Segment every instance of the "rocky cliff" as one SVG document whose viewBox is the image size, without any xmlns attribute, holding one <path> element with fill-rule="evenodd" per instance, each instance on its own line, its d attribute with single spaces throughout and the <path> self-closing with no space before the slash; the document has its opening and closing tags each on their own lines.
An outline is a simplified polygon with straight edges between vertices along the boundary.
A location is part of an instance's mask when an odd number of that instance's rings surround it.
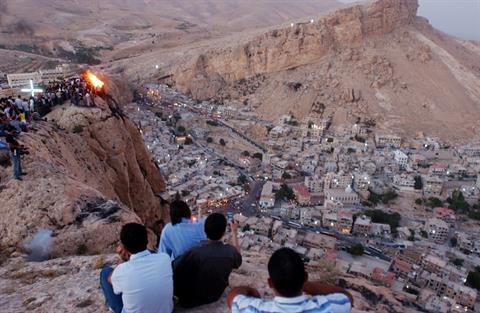
<svg viewBox="0 0 480 313">
<path fill-rule="evenodd" d="M 142 221 L 148 224 L 163 216 L 163 211 L 155 194 L 164 190 L 165 183 L 144 144 L 140 134 L 135 125 L 126 118 L 114 113 L 102 99 L 97 98 L 98 108 L 83 108 L 66 105 L 57 108 L 47 116 L 47 121 L 35 122 L 32 131 L 22 134 L 19 140 L 28 147 L 31 154 L 24 157 L 23 164 L 24 170 L 28 173 L 21 182 L 10 179 L 11 167 L 0 168 L 0 217 L 0 247 L 9 252 L 23 247 L 39 229 L 47 229 L 53 231 L 52 257 L 74 254 L 93 254 L 108 251 L 118 240 L 118 231 L 124 222 L 135 221 Z M 115 89 L 108 91 L 120 99 Z"/>
<path fill-rule="evenodd" d="M 416 16 L 418 5 L 417 0 L 378 0 L 366 5 L 353 5 L 333 12 L 310 22 L 301 21 L 281 28 L 277 28 L 226 47 L 212 49 L 202 53 L 188 62 L 176 68 L 174 78 L 177 87 L 183 91 L 191 93 L 195 97 L 203 99 L 216 96 L 222 87 L 229 82 L 241 80 L 255 75 L 275 72 L 285 70 L 312 63 L 331 53 L 347 47 L 357 47 L 363 44 L 366 38 L 371 36 L 388 34 L 398 27 L 412 23 Z"/>
</svg>

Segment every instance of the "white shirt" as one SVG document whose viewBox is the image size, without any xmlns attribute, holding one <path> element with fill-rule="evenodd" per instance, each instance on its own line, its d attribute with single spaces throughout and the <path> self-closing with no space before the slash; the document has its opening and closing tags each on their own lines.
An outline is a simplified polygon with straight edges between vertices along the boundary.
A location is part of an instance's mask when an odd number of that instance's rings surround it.
<svg viewBox="0 0 480 313">
<path fill-rule="evenodd" d="M 163 253 L 153 254 L 147 250 L 131 255 L 130 260 L 117 266 L 114 270 L 111 278 L 114 292 L 122 295 L 123 307 L 122 313 L 171 313 L 173 309 L 173 284 L 171 260 L 169 256 Z"/>
<path fill-rule="evenodd" d="M 324 296 L 310 296 L 304 295 L 292 298 L 276 297 L 272 300 L 266 300 L 258 298 L 249 297 L 244 295 L 238 295 L 233 299 L 232 308 L 232 313 L 301 313 L 305 312 L 312 313 L 349 313 L 351 310 L 351 305 L 347 296 L 343 294 L 337 293 Z"/>
</svg>

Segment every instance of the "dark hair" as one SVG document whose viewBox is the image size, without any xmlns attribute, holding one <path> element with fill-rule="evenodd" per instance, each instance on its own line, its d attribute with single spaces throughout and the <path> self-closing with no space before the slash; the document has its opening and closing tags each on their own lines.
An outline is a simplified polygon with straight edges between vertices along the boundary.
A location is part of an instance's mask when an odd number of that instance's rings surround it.
<svg viewBox="0 0 480 313">
<path fill-rule="evenodd" d="M 207 238 L 211 240 L 220 240 L 224 234 L 226 230 L 227 225 L 227 221 L 226 217 L 222 214 L 218 213 L 211 213 L 207 218 L 205 222 L 205 226 L 204 227 Z"/>
<path fill-rule="evenodd" d="M 178 200 L 174 200 L 174 201 L 170 203 L 170 213 L 171 225 L 175 225 L 181 222 L 183 217 L 184 218 L 189 219 L 191 218 L 191 212 L 188 206 L 184 201 Z"/>
<path fill-rule="evenodd" d="M 129 223 L 122 226 L 120 234 L 120 240 L 123 245 L 130 253 L 135 254 L 139 252 L 143 251 L 147 249 L 148 240 L 147 231 L 144 225 L 136 223 Z"/>
<path fill-rule="evenodd" d="M 297 296 L 301 293 L 305 280 L 305 271 L 304 264 L 299 254 L 297 254 L 294 250 L 287 248 L 281 248 L 273 253 L 268 264 L 268 270 L 273 286 L 280 295 L 284 297 L 293 297 Z"/>
</svg>

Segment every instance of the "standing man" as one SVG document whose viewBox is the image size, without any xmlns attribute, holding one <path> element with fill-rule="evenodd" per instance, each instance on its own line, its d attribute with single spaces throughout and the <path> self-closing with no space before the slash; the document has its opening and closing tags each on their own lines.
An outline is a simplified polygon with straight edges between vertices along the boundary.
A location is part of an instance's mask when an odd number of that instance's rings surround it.
<svg viewBox="0 0 480 313">
<path fill-rule="evenodd" d="M 5 138 L 5 139 L 8 144 L 10 151 L 10 157 L 12 161 L 13 169 L 13 175 L 14 179 L 22 181 L 21 175 L 24 173 L 22 173 L 21 160 L 21 149 L 22 147 L 15 138 L 14 134 L 15 130 L 11 128 L 7 131 L 7 134 Z"/>
<path fill-rule="evenodd" d="M 308 282 L 308 275 L 305 270 L 303 261 L 299 255 L 293 250 L 288 248 L 281 248 L 275 252 L 271 257 L 268 264 L 268 269 L 269 275 L 268 284 L 275 294 L 274 300 L 267 300 L 261 299 L 259 292 L 255 289 L 247 286 L 234 288 L 229 292 L 227 299 L 227 303 L 233 313 L 256 313 L 260 312 L 277 313 L 299 313 L 303 312 L 328 313 L 349 313 L 353 304 L 353 297 L 345 290 L 333 285 L 316 282 Z"/>
<path fill-rule="evenodd" d="M 114 269 L 110 267 L 104 267 L 100 274 L 100 284 L 110 309 L 115 313 L 171 313 L 173 309 L 173 286 L 171 260 L 165 253 L 152 254 L 147 249 L 147 245 L 148 241 L 146 228 L 143 225 L 135 223 L 124 224 L 121 230 L 120 237 L 121 245 L 117 248 L 117 252 L 124 262 L 119 265 Z"/>
<path fill-rule="evenodd" d="M 231 222 L 231 245 L 225 244 L 221 240 L 226 231 L 227 224 L 227 220 L 224 215 L 217 213 L 211 213 L 205 221 L 205 230 L 208 240 L 201 243 L 201 245 L 193 248 L 175 260 L 173 264 L 174 270 L 174 293 L 179 299 L 181 306 L 185 308 L 190 308 L 214 302 L 218 300 L 222 295 L 229 282 L 229 277 L 233 269 L 239 268 L 242 262 L 242 258 L 240 253 L 237 236 L 237 223 Z"/>
</svg>

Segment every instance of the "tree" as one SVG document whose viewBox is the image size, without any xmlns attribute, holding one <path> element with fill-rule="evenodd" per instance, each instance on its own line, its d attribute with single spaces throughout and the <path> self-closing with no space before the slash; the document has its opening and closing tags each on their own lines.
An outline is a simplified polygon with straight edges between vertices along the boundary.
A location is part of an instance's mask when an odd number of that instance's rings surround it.
<svg viewBox="0 0 480 313">
<path fill-rule="evenodd" d="M 238 177 L 237 182 L 238 180 L 238 183 L 242 185 L 247 183 L 248 181 L 247 177 L 243 174 L 240 174 Z"/>
<path fill-rule="evenodd" d="M 368 210 L 363 214 L 370 217 L 373 223 L 376 223 L 389 224 L 391 228 L 392 232 L 396 232 L 396 229 L 399 225 L 401 219 L 401 215 L 397 212 L 393 213 L 388 213 L 381 210 Z"/>
<path fill-rule="evenodd" d="M 364 143 L 366 142 L 366 139 L 363 137 L 362 137 L 357 134 L 356 134 L 354 138 L 357 142 Z"/>
<path fill-rule="evenodd" d="M 192 138 L 191 137 L 187 137 L 185 141 L 185 144 L 188 145 L 192 144 L 193 142 Z"/>
<path fill-rule="evenodd" d="M 185 133 L 186 131 L 185 127 L 183 126 L 178 126 L 177 128 L 177 132 L 180 133 Z"/>
<path fill-rule="evenodd" d="M 207 143 L 212 143 L 213 142 L 213 138 L 211 137 L 209 137 L 206 139 Z"/>
<path fill-rule="evenodd" d="M 225 146 L 226 144 L 226 142 L 222 137 L 219 141 L 220 145 Z"/>
<path fill-rule="evenodd" d="M 419 190 L 423 189 L 423 184 L 421 176 L 415 176 L 414 181 L 415 179 L 414 188 L 415 190 Z"/>
<path fill-rule="evenodd" d="M 428 238 L 428 234 L 425 230 L 421 230 L 421 232 L 420 233 L 423 238 Z"/>
<path fill-rule="evenodd" d="M 448 198 L 447 201 L 450 205 L 449 207 L 455 211 L 458 212 L 462 213 L 466 213 L 470 210 L 470 206 L 466 200 L 465 199 L 463 193 L 459 190 L 457 189 L 453 191 L 451 198 Z"/>
<path fill-rule="evenodd" d="M 457 238 L 456 237 L 452 237 L 450 240 L 450 243 L 452 247 L 456 247 L 458 242 Z"/>
<path fill-rule="evenodd" d="M 466 285 L 472 288 L 474 288 L 478 290 L 480 290 L 480 273 L 478 270 L 478 268 L 475 269 L 477 270 L 469 272 L 468 276 L 467 277 Z"/>
<path fill-rule="evenodd" d="M 245 150 L 245 151 L 242 152 L 242 155 L 246 157 L 249 157 L 250 155 L 250 153 L 249 152 Z"/>
<path fill-rule="evenodd" d="M 420 205 L 424 204 L 423 203 L 423 200 L 421 198 L 417 198 L 415 201 L 415 204 Z"/>
<path fill-rule="evenodd" d="M 283 183 L 280 187 L 280 188 L 275 194 L 275 198 L 278 200 L 282 200 L 284 199 L 289 200 L 293 200 L 295 199 L 295 195 L 293 191 L 288 185 L 284 184 Z"/>
<path fill-rule="evenodd" d="M 457 258 L 452 261 L 452 262 L 455 266 L 459 267 L 463 266 L 464 260 L 459 258 Z"/>
<path fill-rule="evenodd" d="M 261 160 L 263 159 L 263 154 L 258 152 L 256 153 L 255 154 L 254 152 L 253 157 L 258 159 Z"/>
<path fill-rule="evenodd" d="M 282 178 L 286 180 L 289 179 L 293 178 L 292 177 L 288 172 L 284 172 L 282 175 Z"/>
<path fill-rule="evenodd" d="M 438 207 L 442 207 L 443 205 L 443 201 L 438 198 L 434 197 L 430 197 L 428 200 L 428 201 L 427 205 L 432 208 Z"/>
<path fill-rule="evenodd" d="M 356 244 L 352 246 L 346 250 L 351 254 L 355 256 L 360 256 L 364 254 L 364 246 L 361 244 Z"/>
<path fill-rule="evenodd" d="M 415 241 L 415 230 L 411 229 L 409 229 L 410 231 L 410 236 L 406 239 L 410 241 Z"/>
</svg>

